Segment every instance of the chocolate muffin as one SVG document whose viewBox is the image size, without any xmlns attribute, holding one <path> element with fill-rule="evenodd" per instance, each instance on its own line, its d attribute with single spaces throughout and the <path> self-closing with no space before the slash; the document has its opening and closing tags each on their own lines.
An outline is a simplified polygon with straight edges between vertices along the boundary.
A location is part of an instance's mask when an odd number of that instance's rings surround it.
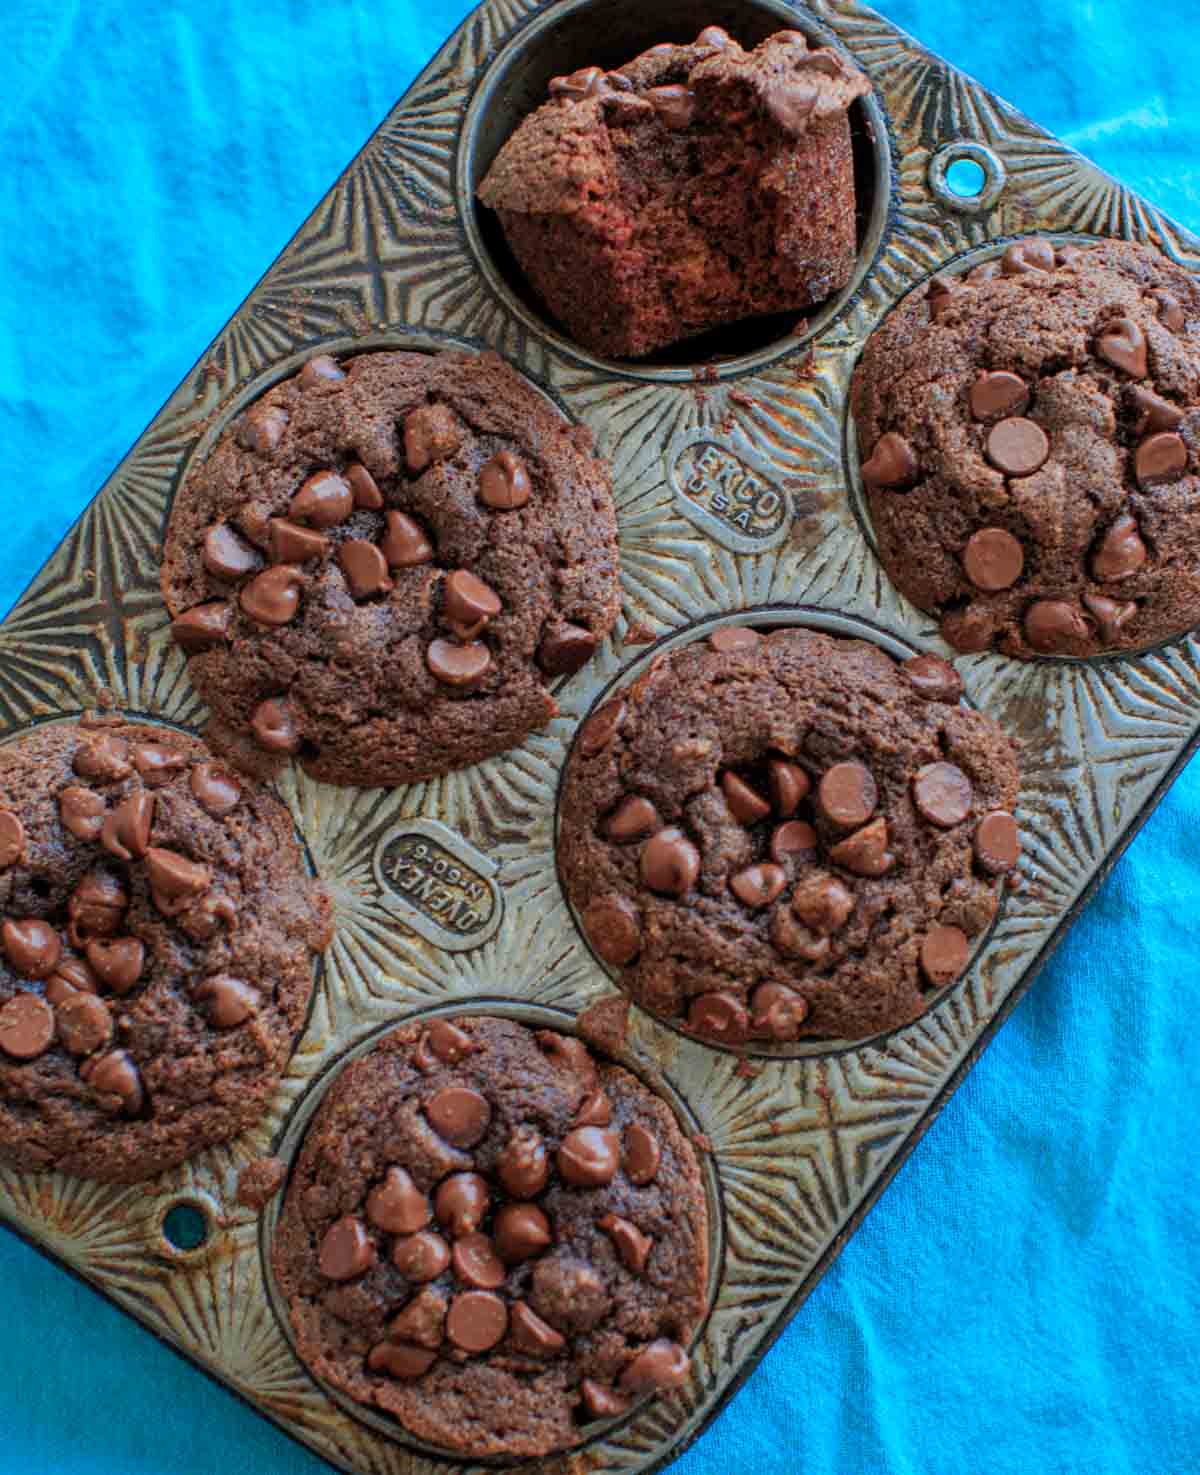
<svg viewBox="0 0 1200 1475">
<path fill-rule="evenodd" d="M 838 292 L 849 280 L 856 254 L 855 191 L 847 108 L 870 89 L 867 79 L 840 50 L 811 50 L 803 33 L 783 30 L 747 53 L 719 27 L 709 25 L 691 45 L 658 45 L 611 73 L 592 66 L 550 81 L 550 100 L 525 120 L 501 150 L 477 194 L 497 214 L 510 248 L 538 295 L 578 342 L 604 355 L 635 358 L 720 325 L 756 315 L 802 310 Z"/>
<path fill-rule="evenodd" d="M 161 582 L 177 641 L 189 655 L 189 674 L 214 713 L 209 738 L 233 761 L 255 772 L 273 772 L 293 753 L 313 778 L 339 784 L 394 785 L 435 776 L 509 749 L 557 714 L 549 683 L 582 667 L 611 627 L 618 609 L 618 558 L 608 469 L 591 454 L 589 432 L 565 422 L 538 392 L 494 354 L 380 352 L 339 363 L 325 354 L 312 359 L 297 376 L 271 389 L 238 419 L 176 497 L 167 534 Z"/>
<path fill-rule="evenodd" d="M 894 583 L 916 606 L 938 618 L 946 641 L 964 653 L 996 648 L 1010 656 L 1087 656 L 1142 647 L 1177 635 L 1200 623 L 1200 287 L 1189 273 L 1152 248 L 1113 240 L 1086 248 L 1030 238 L 964 275 L 940 275 L 906 299 L 871 337 L 854 378 L 852 400 L 862 456 L 862 475 L 881 559 Z"/>
<path fill-rule="evenodd" d="M 585 1424 L 619 1414 L 646 1393 L 666 1393 L 688 1377 L 688 1347 L 706 1307 L 707 1214 L 697 1162 L 670 1109 L 629 1072 L 593 1057 L 580 1040 L 490 1016 L 400 1027 L 340 1073 L 311 1124 L 290 1181 L 274 1243 L 274 1263 L 301 1356 L 314 1372 L 354 1400 L 392 1414 L 411 1434 L 463 1455 L 536 1456 L 578 1444 Z"/>
<path fill-rule="evenodd" d="M 289 815 L 273 796 L 222 769 L 200 742 L 171 729 L 100 719 L 45 726 L 0 750 L 0 1158 L 21 1168 L 52 1169 L 106 1181 L 139 1182 L 252 1125 L 264 1112 L 304 1022 L 313 979 L 313 956 L 331 940 L 331 907 L 324 890 L 307 876 Z"/>
<path fill-rule="evenodd" d="M 632 686 L 599 708 L 580 729 L 567 765 L 560 806 L 558 857 L 562 882 L 593 948 L 638 1003 L 703 1038 L 735 1046 L 753 1040 L 786 1044 L 807 1036 L 859 1038 L 908 1023 L 925 1009 L 931 994 L 956 980 L 997 909 L 999 878 L 1018 861 L 1017 768 L 1011 744 L 991 720 L 959 704 L 962 688 L 953 666 L 929 654 L 899 664 L 872 644 L 789 627 L 768 633 L 728 626 L 676 652 L 657 658 Z"/>
</svg>

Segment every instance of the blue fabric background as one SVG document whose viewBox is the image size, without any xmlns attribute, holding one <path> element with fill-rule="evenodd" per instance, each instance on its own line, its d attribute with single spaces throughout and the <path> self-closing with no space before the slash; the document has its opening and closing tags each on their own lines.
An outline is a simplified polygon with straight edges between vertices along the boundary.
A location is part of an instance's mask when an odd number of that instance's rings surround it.
<svg viewBox="0 0 1200 1475">
<path fill-rule="evenodd" d="M 1199 1171 L 1194 1132 L 1197 1049 L 1193 1021 L 1200 942 L 1200 772 L 1193 767 L 1172 793 L 870 1219 L 727 1412 L 677 1465 L 678 1475 L 806 1470 L 831 1475 L 1060 1475 L 1190 1475 L 1200 1469 Z M 0 0 L 0 440 L 5 458 L 0 603 L 6 609 L 147 421 L 429 55 L 467 10 L 462 0 Z M 0 1471 L 169 1475 L 201 1469 L 305 1475 L 326 1468 L 13 1237 L 0 1233 Z M 1195 0 L 1067 0 L 1041 6 L 883 0 L 891 17 L 1191 225 L 1200 226 L 1200 115 Z"/>
</svg>

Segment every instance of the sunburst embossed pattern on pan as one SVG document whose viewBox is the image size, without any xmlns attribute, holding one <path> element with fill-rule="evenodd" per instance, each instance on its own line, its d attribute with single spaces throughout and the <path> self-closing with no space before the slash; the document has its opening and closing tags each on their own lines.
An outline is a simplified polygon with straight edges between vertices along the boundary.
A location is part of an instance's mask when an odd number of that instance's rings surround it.
<svg viewBox="0 0 1200 1475">
<path fill-rule="evenodd" d="M 848 493 L 845 408 L 849 378 L 867 335 L 903 293 L 952 260 L 1028 233 L 1111 234 L 1152 243 L 1188 267 L 1200 268 L 1200 242 L 856 0 L 718 0 L 703 19 L 752 38 L 789 24 L 846 46 L 874 83 L 863 152 L 872 204 L 860 226 L 861 274 L 854 293 L 803 327 L 709 372 L 685 364 L 650 373 L 589 360 L 532 315 L 484 266 L 463 188 L 469 110 L 519 47 L 529 56 L 538 35 L 577 36 L 588 51 L 546 56 L 531 69 L 591 64 L 598 34 L 617 60 L 676 31 L 654 29 L 671 8 L 638 7 L 641 30 L 627 38 L 603 21 L 604 0 L 489 0 L 452 35 L 163 409 L 0 628 L 0 729 L 103 704 L 196 730 L 206 721 L 169 634 L 157 587 L 158 551 L 171 497 L 189 456 L 261 384 L 325 345 L 371 347 L 416 334 L 497 349 L 590 427 L 614 466 L 623 571 L 623 616 L 589 667 L 559 688 L 560 716 L 516 750 L 440 780 L 395 790 L 333 790 L 290 769 L 278 786 L 336 903 L 338 926 L 305 1033 L 263 1123 L 137 1190 L 0 1170 L 0 1215 L 336 1467 L 397 1475 L 455 1468 L 371 1427 L 330 1400 L 298 1363 L 265 1294 L 258 1217 L 234 1197 L 241 1168 L 272 1150 L 311 1084 L 368 1035 L 421 1009 L 497 996 L 574 1015 L 613 994 L 611 982 L 581 945 L 556 881 L 553 832 L 557 780 L 575 728 L 598 694 L 653 642 L 693 622 L 764 606 L 803 606 L 865 621 L 902 646 L 945 652 L 930 622 L 897 596 L 876 561 Z M 883 1039 L 794 1059 L 740 1062 L 632 1012 L 627 1049 L 648 1076 L 667 1075 L 693 1122 L 722 1201 L 725 1242 L 711 1308 L 686 1386 L 590 1444 L 585 1457 L 593 1472 L 645 1471 L 664 1464 L 709 1421 L 806 1294 L 1024 988 L 1088 892 L 1152 807 L 1200 734 L 1200 646 L 1190 637 L 1124 660 L 1016 663 L 991 654 L 959 660 L 969 699 L 1008 728 L 1021 746 L 1024 859 L 999 921 L 966 975 L 915 1025 Z M 176 1202 L 199 1206 L 209 1229 L 200 1248 L 174 1253 L 162 1236 L 162 1215 Z M 955 157 L 981 160 L 987 193 L 977 200 L 950 199 L 941 180 Z M 397 858 L 430 871 L 419 902 L 395 882 Z M 458 901 L 439 902 L 450 865 Z"/>
</svg>

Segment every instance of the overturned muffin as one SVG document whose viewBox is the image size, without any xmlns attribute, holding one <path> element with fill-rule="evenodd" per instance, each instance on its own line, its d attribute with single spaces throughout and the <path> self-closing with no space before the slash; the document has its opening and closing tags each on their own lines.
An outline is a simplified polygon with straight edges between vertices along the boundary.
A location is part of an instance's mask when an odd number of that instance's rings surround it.
<svg viewBox="0 0 1200 1475">
<path fill-rule="evenodd" d="M 1047 655 L 1083 657 L 1141 647 L 1175 636 L 1200 623 L 1200 288 L 1191 274 L 1150 247 L 1115 240 L 1089 247 L 1030 238 L 964 275 L 940 275 L 906 299 L 869 340 L 853 382 L 853 403 L 862 457 L 862 476 L 881 559 L 896 586 L 920 608 L 938 618 L 944 638 L 963 653 L 995 648 L 1019 658 Z"/>
<path fill-rule="evenodd" d="M 696 1158 L 668 1106 L 625 1069 L 594 1059 L 580 1040 L 493 1017 L 470 1017 L 402 1027 L 340 1073 L 308 1130 L 275 1236 L 274 1263 L 301 1356 L 313 1371 L 358 1402 L 385 1410 L 418 1437 L 465 1455 L 536 1456 L 577 1444 L 587 1423 L 618 1415 L 646 1394 L 666 1394 L 689 1377 L 689 1345 L 705 1310 L 707 1272 L 707 1209 Z"/>
<path fill-rule="evenodd" d="M 327 945 L 332 929 L 330 899 L 306 873 L 289 814 L 270 793 L 220 767 L 201 743 L 174 729 L 101 721 L 48 725 L 0 749 L 0 1158 L 24 1168 L 53 1169 L 104 1181 L 137 1182 L 241 1131 L 263 1115 L 303 1024 L 313 981 L 313 954 Z"/>
<path fill-rule="evenodd" d="M 690 45 L 660 44 L 609 74 L 593 66 L 550 82 L 550 100 L 524 121 L 496 158 L 478 193 L 482 202 L 497 212 L 510 247 L 536 292 L 577 341 L 601 354 L 633 358 L 745 317 L 805 309 L 839 291 L 850 278 L 856 251 L 855 190 L 847 109 L 870 89 L 866 78 L 839 50 L 810 50 L 802 32 L 782 31 L 747 53 L 719 27 L 710 26 Z"/>
<path fill-rule="evenodd" d="M 961 683 L 952 666 L 929 654 L 899 664 L 874 645 L 806 630 L 727 627 L 655 662 L 634 684 L 593 713 L 579 731 L 564 775 L 558 855 L 560 874 L 591 946 L 638 1003 L 708 1039 L 731 1045 L 793 1042 L 807 1036 L 860 1038 L 911 1022 L 936 991 L 957 980 L 998 906 L 999 880 L 1020 858 L 1014 809 L 1019 781 L 1012 746 L 993 721 L 960 705 Z"/>
<path fill-rule="evenodd" d="M 180 489 L 172 508 L 161 578 L 176 640 L 189 657 L 189 674 L 214 713 L 207 735 L 231 760 L 255 772 L 270 773 L 294 754 L 313 778 L 339 784 L 394 785 L 431 777 L 511 748 L 558 712 L 550 684 L 584 666 L 613 624 L 619 603 L 616 528 L 608 468 L 592 454 L 590 433 L 565 421 L 536 389 L 495 354 L 377 352 L 344 361 L 320 354 L 244 412 Z"/>
</svg>

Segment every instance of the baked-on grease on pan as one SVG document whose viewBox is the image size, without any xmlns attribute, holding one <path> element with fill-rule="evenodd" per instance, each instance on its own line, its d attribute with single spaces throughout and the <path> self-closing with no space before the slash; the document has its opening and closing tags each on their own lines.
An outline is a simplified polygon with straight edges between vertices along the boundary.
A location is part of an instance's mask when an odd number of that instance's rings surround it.
<svg viewBox="0 0 1200 1475">
<path fill-rule="evenodd" d="M 289 816 L 281 804 L 252 780 L 232 776 L 201 743 L 172 729 L 104 720 L 47 725 L 0 749 L 0 1155 L 19 1166 L 129 1183 L 151 1177 L 203 1148 L 230 1139 L 263 1116 L 305 1018 L 313 977 L 313 954 L 327 946 L 333 926 L 329 899 L 307 875 Z"/>
<path fill-rule="evenodd" d="M 394 785 L 434 776 L 513 747 L 558 712 L 548 685 L 584 666 L 615 621 L 618 602 L 618 560 L 609 471 L 592 453 L 590 431 L 568 424 L 531 385 L 494 354 L 379 352 L 345 360 L 318 354 L 294 377 L 274 387 L 241 415 L 179 491 L 168 530 L 161 582 L 178 644 L 189 654 L 189 675 L 214 712 L 209 738 L 235 761 L 252 770 L 273 772 L 293 754 L 314 778 L 339 784 Z"/>
<path fill-rule="evenodd" d="M 831 47 L 811 50 L 803 33 L 783 30 L 748 53 L 718 26 L 708 26 L 691 45 L 659 44 L 613 72 L 592 65 L 550 81 L 548 101 L 525 120 L 501 150 L 478 191 L 482 202 L 497 212 L 509 246 L 536 292 L 580 344 L 609 356 L 635 357 L 739 319 L 807 308 L 837 293 L 850 278 L 856 253 L 855 188 L 847 108 L 871 86 L 847 55 Z"/>
<path fill-rule="evenodd" d="M 1115 241 L 1083 246 L 1032 238 L 1013 243 L 1002 256 L 960 275 L 942 274 L 904 300 L 870 339 L 853 382 L 853 403 L 872 524 L 883 563 L 896 586 L 919 607 L 939 618 L 945 640 L 964 653 L 996 647 L 1011 657 L 1076 656 L 1143 647 L 1182 633 L 1200 623 L 1200 293 L 1194 277 L 1151 247 Z"/>
<path fill-rule="evenodd" d="M 587 1424 L 622 1412 L 646 1394 L 668 1394 L 688 1377 L 688 1347 L 705 1311 L 708 1215 L 696 1157 L 668 1105 L 625 1069 L 595 1057 L 579 1039 L 497 1018 L 474 1016 L 404 1026 L 340 1071 L 307 1131 L 275 1235 L 274 1264 L 300 1354 L 313 1371 L 354 1400 L 390 1412 L 410 1433 L 461 1455 L 536 1456 L 578 1444 Z"/>
<path fill-rule="evenodd" d="M 591 945 L 638 1003 L 707 1039 L 738 1046 L 750 1040 L 787 1044 L 808 1036 L 857 1039 L 907 1023 L 923 1011 L 932 993 L 956 980 L 997 909 L 1001 877 L 1018 862 L 1019 844 L 1013 812 L 1019 782 L 1013 747 L 994 721 L 959 704 L 962 683 L 949 663 L 929 654 L 899 663 L 872 644 L 791 627 L 761 633 L 744 626 L 727 626 L 654 662 L 630 687 L 609 698 L 581 727 L 568 762 L 561 801 L 558 861 L 563 883 Z"/>
</svg>

